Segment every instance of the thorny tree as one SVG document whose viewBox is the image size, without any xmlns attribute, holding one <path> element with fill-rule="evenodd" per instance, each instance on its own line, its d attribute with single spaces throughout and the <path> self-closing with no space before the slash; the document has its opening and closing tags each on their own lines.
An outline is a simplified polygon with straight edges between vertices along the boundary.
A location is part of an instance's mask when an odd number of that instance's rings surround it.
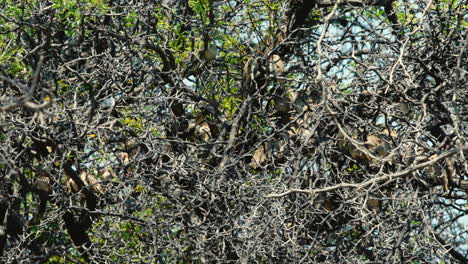
<svg viewBox="0 0 468 264">
<path fill-rule="evenodd" d="M 182 0 L 164 1 L 74 0 L 30 1 L 1 0 L 0 5 L 0 175 L 1 191 L 0 214 L 0 254 L 2 263 L 58 263 L 81 262 L 104 263 L 176 263 L 277 262 L 380 263 L 467 262 L 466 229 L 468 178 L 466 136 L 468 128 L 466 108 L 467 6 L 463 0 L 403 1 L 392 0 L 304 1 L 294 0 L 234 1 Z"/>
</svg>

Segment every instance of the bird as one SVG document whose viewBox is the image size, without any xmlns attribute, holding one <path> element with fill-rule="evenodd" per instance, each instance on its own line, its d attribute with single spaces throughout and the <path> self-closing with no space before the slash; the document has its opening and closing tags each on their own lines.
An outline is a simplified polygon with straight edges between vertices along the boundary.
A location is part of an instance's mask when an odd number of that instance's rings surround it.
<svg viewBox="0 0 468 264">
<path fill-rule="evenodd" d="M 208 124 L 205 120 L 204 122 L 200 123 L 196 129 L 195 131 L 195 135 L 201 140 L 204 142 L 206 142 L 212 137 L 209 125 Z"/>
<path fill-rule="evenodd" d="M 35 182 L 33 183 L 32 187 L 32 191 L 38 195 L 39 197 L 39 204 L 37 214 L 35 214 L 31 222 L 31 223 L 35 224 L 39 224 L 40 221 L 43 217 L 45 213 L 46 209 L 47 202 L 50 198 L 50 195 L 52 190 L 50 184 L 50 178 L 48 173 L 44 171 L 41 170 L 37 172 L 36 177 L 37 177 Z"/>
<path fill-rule="evenodd" d="M 65 226 L 74 244 L 78 249 L 84 258 L 89 262 L 89 255 L 85 248 L 89 248 L 91 244 L 91 241 L 86 229 L 83 226 L 81 222 L 76 220 L 72 212 L 66 211 L 62 217 L 65 223 Z"/>
<path fill-rule="evenodd" d="M 207 61 L 211 61 L 215 60 L 218 54 L 218 50 L 216 45 L 213 43 L 211 43 L 208 47 L 207 49 L 202 51 L 202 58 L 206 60 Z"/>
</svg>

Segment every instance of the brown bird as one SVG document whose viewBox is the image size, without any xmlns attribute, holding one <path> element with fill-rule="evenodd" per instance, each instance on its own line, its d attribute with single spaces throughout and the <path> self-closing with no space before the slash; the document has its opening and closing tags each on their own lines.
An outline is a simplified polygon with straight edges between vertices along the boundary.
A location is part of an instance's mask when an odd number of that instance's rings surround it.
<svg viewBox="0 0 468 264">
<path fill-rule="evenodd" d="M 195 131 L 195 136 L 197 136 L 201 141 L 206 142 L 212 137 L 211 133 L 210 128 L 207 122 L 206 121 L 201 123 L 197 126 L 197 127 Z"/>
<path fill-rule="evenodd" d="M 86 250 L 91 244 L 89 236 L 86 229 L 85 229 L 80 221 L 76 221 L 74 216 L 72 212 L 68 211 L 63 214 L 63 219 L 65 223 L 65 226 L 74 244 L 86 260 L 89 261 L 89 257 Z"/>
<path fill-rule="evenodd" d="M 4 247 L 6 243 L 6 239 L 7 235 L 16 240 L 19 236 L 23 234 L 23 229 L 24 223 L 21 219 L 17 211 L 12 208 L 10 203 L 4 195 L 0 195 L 0 225 L 4 225 L 6 219 L 6 231 L 3 226 L 0 230 L 0 249 Z M 1 250 L 0 250 L 0 257 L 2 252 Z"/>
<path fill-rule="evenodd" d="M 37 213 L 36 214 L 33 218 L 31 222 L 33 224 L 39 224 L 45 213 L 46 209 L 47 202 L 50 198 L 50 195 L 52 191 L 51 189 L 50 182 L 50 178 L 48 174 L 44 171 L 38 171 L 36 175 L 37 175 L 37 180 L 33 183 L 32 188 L 32 192 L 38 195 L 39 197 L 40 202 Z"/>
<path fill-rule="evenodd" d="M 381 206 L 382 206 L 381 200 L 377 199 L 369 198 L 367 201 L 367 207 L 372 210 L 379 211 L 381 210 Z"/>
</svg>

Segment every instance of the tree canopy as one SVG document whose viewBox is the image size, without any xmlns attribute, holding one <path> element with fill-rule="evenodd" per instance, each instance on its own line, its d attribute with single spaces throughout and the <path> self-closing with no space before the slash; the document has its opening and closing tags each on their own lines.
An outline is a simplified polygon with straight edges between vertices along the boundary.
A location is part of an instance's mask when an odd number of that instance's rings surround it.
<svg viewBox="0 0 468 264">
<path fill-rule="evenodd" d="M 460 0 L 245 0 L 82 0 L 0 0 L 0 263 L 428 263 L 468 263 L 468 170 L 466 137 L 468 132 L 467 89 L 468 4 Z"/>
</svg>

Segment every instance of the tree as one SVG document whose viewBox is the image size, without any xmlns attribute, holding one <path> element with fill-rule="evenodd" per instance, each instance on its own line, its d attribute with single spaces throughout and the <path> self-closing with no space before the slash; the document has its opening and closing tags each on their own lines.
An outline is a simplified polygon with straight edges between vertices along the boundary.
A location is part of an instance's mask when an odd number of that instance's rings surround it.
<svg viewBox="0 0 468 264">
<path fill-rule="evenodd" d="M 467 130 L 465 68 L 468 45 L 466 3 L 456 0 L 425 1 L 317 0 L 214 1 L 204 0 L 162 1 L 74 0 L 24 1 L 1 0 L 0 5 L 0 123 L 1 202 L 0 255 L 3 263 L 115 263 L 296 262 L 323 263 L 467 262 L 466 227 L 468 179 L 466 136 Z"/>
</svg>

